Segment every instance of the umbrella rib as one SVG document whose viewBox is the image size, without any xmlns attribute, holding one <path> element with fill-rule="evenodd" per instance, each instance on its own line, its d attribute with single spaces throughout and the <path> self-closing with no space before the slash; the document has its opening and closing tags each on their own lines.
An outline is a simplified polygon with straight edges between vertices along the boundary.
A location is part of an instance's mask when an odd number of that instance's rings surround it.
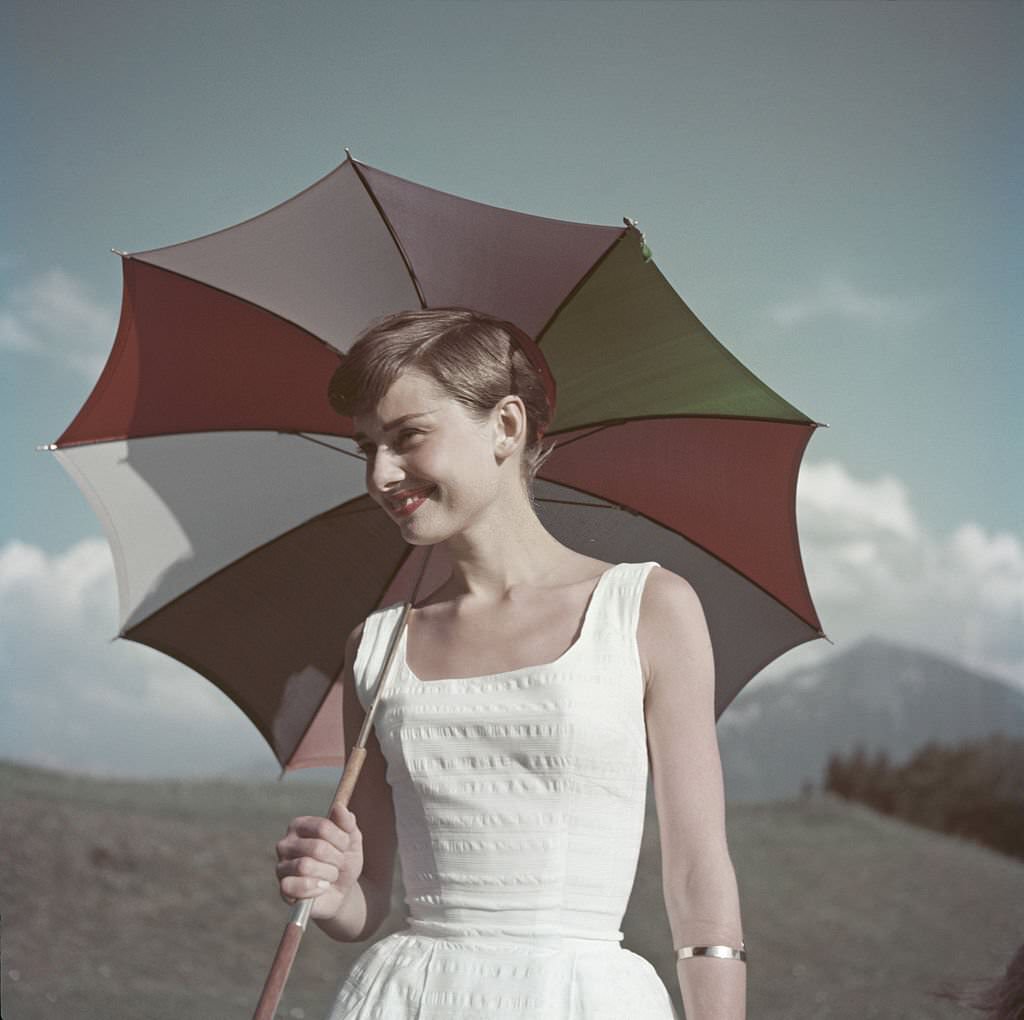
<svg viewBox="0 0 1024 1020">
<path fill-rule="evenodd" d="M 308 440 L 322 446 L 335 452 L 341 453 L 358 460 L 365 461 L 365 457 L 346 449 L 337 447 L 331 444 L 300 431 L 293 432 L 288 430 L 276 430 L 281 434 L 294 435 Z"/>
<path fill-rule="evenodd" d="M 543 326 L 538 332 L 535 342 L 539 345 L 543 336 L 550 328 L 559 315 L 610 254 L 625 238 L 629 232 L 629 228 L 623 228 L 615 239 L 609 244 L 607 248 L 593 263 L 587 271 L 577 282 L 559 304 Z"/>
<path fill-rule="evenodd" d="M 636 227 L 628 224 L 621 232 L 617 239 L 611 243 L 605 251 L 591 266 L 558 306 L 548 320 L 537 334 L 536 342 L 539 346 L 542 339 L 564 309 L 619 244 L 623 243 Z M 789 406 L 804 418 L 810 420 L 807 416 L 765 383 L 740 361 L 738 357 L 708 331 L 712 338 L 737 367 L 759 382 L 776 398 Z M 653 260 L 647 259 L 650 264 L 654 265 Z M 643 245 L 643 234 L 639 237 Z"/>
<path fill-rule="evenodd" d="M 580 425 L 574 425 L 568 428 L 549 432 L 545 435 L 553 438 L 583 428 L 590 428 L 596 431 L 602 428 L 631 424 L 637 422 L 688 418 L 723 421 L 733 421 L 777 424 L 815 428 L 828 426 L 806 417 L 802 420 L 789 418 L 767 417 L 751 415 L 690 412 L 639 414 Z M 588 433 L 584 436 L 576 437 L 569 441 L 574 441 L 578 438 L 585 438 L 593 433 Z"/>
<path fill-rule="evenodd" d="M 360 169 L 358 163 L 352 158 L 352 167 L 368 196 L 372 202 L 385 226 L 389 232 L 409 275 L 411 281 L 415 289 L 422 309 L 428 308 L 423 292 L 416 274 L 400 240 L 387 215 Z"/>
<path fill-rule="evenodd" d="M 560 499 L 547 497 L 536 497 L 536 502 L 584 507 L 598 509 L 604 509 L 621 510 L 625 509 L 619 505 L 607 502 L 603 503 L 577 500 Z"/>
<path fill-rule="evenodd" d="M 186 431 L 158 432 L 144 435 L 132 434 L 80 440 L 60 445 L 52 444 L 36 448 L 40 450 L 66 450 L 78 447 L 97 446 L 112 443 L 153 439 L 158 440 L 186 436 L 227 433 L 232 434 L 251 432 L 273 432 L 277 434 L 303 438 L 337 452 L 361 461 L 366 460 L 362 455 L 333 445 L 303 432 L 289 429 L 254 428 L 231 428 L 199 428 Z"/>
<path fill-rule="evenodd" d="M 555 442 L 555 449 L 560 450 L 578 441 L 589 437 L 610 427 L 615 424 L 619 424 L 619 422 L 610 422 L 597 425 L 587 432 L 580 435 L 574 436 L 562 442 Z"/>
</svg>

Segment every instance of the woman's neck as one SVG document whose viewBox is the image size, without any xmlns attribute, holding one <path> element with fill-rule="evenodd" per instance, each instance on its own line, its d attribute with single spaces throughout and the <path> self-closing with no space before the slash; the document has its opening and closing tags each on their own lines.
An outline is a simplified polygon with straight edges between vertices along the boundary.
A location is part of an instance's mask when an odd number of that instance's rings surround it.
<svg viewBox="0 0 1024 1020">
<path fill-rule="evenodd" d="M 489 604 L 508 598 L 516 599 L 517 589 L 522 597 L 529 597 L 530 590 L 544 585 L 545 580 L 564 576 L 566 570 L 579 555 L 560 543 L 546 530 L 529 503 L 525 502 L 516 512 L 506 512 L 453 536 L 443 543 L 451 561 L 452 575 L 443 587 L 445 599 L 464 599 L 474 603 Z"/>
</svg>

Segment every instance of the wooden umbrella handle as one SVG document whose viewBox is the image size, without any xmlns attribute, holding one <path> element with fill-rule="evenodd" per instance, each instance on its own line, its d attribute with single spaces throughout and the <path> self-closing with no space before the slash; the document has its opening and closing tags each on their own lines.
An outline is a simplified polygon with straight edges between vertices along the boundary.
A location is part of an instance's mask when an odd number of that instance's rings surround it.
<svg viewBox="0 0 1024 1020">
<path fill-rule="evenodd" d="M 286 925 L 253 1016 L 253 1020 L 273 1020 L 311 913 L 315 897 L 301 900 L 294 905 L 291 917 Z M 365 746 L 355 746 L 349 756 L 330 809 L 338 805 L 347 807 L 366 756 Z"/>
<path fill-rule="evenodd" d="M 303 927 L 289 921 L 285 928 L 254 1015 L 254 1020 L 273 1020 L 303 934 Z"/>
</svg>

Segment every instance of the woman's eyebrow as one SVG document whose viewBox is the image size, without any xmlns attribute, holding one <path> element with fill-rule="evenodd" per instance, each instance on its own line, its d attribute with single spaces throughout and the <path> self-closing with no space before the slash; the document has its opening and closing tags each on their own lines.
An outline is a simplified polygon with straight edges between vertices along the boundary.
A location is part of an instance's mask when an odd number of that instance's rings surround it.
<svg viewBox="0 0 1024 1020">
<path fill-rule="evenodd" d="M 411 413 L 397 418 L 391 422 L 383 424 L 383 431 L 387 432 L 392 430 L 401 424 L 409 420 L 434 413 L 433 409 L 427 411 Z M 353 433 L 353 439 L 363 439 L 368 438 L 364 433 L 357 431 Z"/>
</svg>

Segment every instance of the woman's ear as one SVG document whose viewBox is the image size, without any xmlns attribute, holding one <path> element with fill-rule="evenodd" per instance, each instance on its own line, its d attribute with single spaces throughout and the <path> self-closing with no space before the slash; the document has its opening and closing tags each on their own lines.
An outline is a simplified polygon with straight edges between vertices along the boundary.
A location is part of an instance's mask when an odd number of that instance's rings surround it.
<svg viewBox="0 0 1024 1020">
<path fill-rule="evenodd" d="M 510 395 L 502 400 L 499 404 L 496 419 L 496 452 L 504 456 L 508 456 L 513 452 L 522 436 L 525 440 L 527 426 L 525 408 L 521 398 Z"/>
</svg>

